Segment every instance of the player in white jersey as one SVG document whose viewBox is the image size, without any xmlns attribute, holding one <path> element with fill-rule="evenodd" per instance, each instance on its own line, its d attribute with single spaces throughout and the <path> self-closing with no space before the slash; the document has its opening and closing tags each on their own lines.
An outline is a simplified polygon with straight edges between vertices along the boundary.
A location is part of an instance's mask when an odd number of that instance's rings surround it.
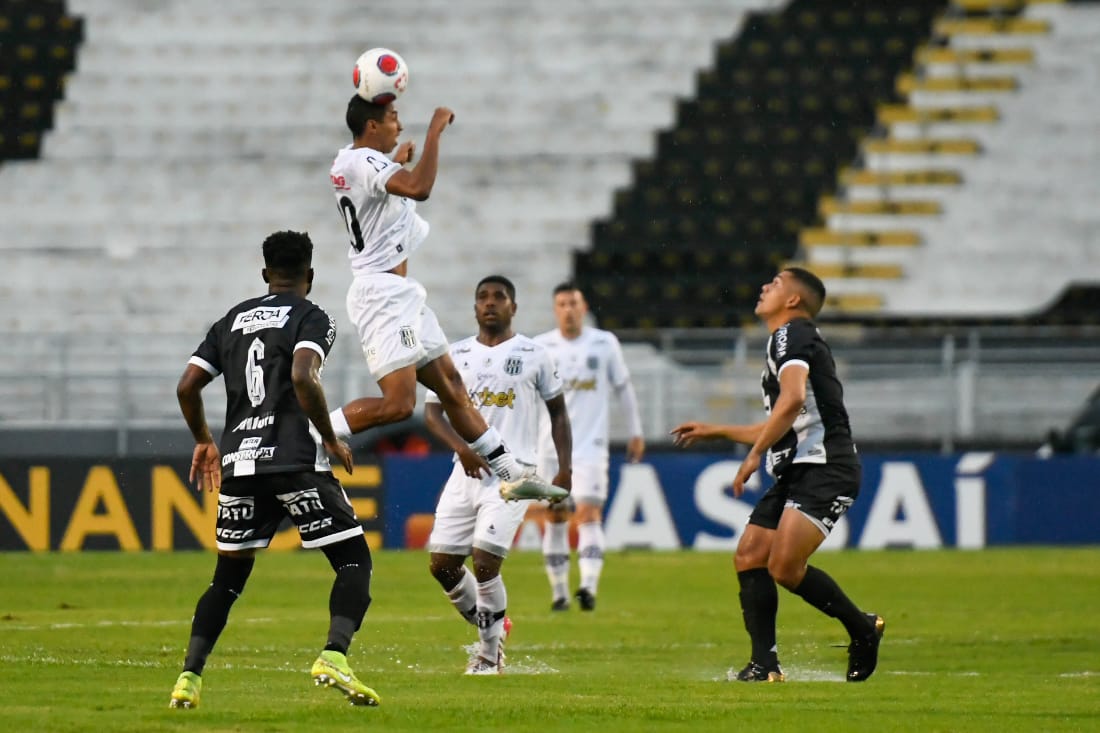
<svg viewBox="0 0 1100 733">
<path fill-rule="evenodd" d="M 348 314 L 357 330 L 370 371 L 380 386 L 382 397 L 361 397 L 330 413 L 337 436 L 344 438 L 372 427 L 406 420 L 415 408 L 417 380 L 435 393 L 455 430 L 477 455 L 483 456 L 502 482 L 502 492 L 525 491 L 528 496 L 551 488 L 535 474 L 533 466 L 519 466 L 499 435 L 472 405 L 448 352 L 447 340 L 433 311 L 427 306 L 425 288 L 407 275 L 407 259 L 426 238 L 429 226 L 415 211 L 415 202 L 428 199 L 437 175 L 440 136 L 455 117 L 449 108 L 435 109 L 417 165 L 408 171 L 403 166 L 413 160 L 415 149 L 411 142 L 397 144 L 403 128 L 393 104 L 375 105 L 353 95 L 347 107 L 346 120 L 354 142 L 338 152 L 329 174 L 339 208 L 350 237 L 349 259 L 355 276 L 347 295 Z"/>
<path fill-rule="evenodd" d="M 430 431 L 455 451 L 455 465 L 437 504 L 434 526 L 429 540 L 430 570 L 464 620 L 478 627 L 479 647 L 467 666 L 467 674 L 500 674 L 503 663 L 503 641 L 510 625 L 506 617 L 507 594 L 499 571 L 525 514 L 528 502 L 506 502 L 499 494 L 497 477 L 488 472 L 484 459 L 475 453 L 445 419 L 437 395 L 428 393 L 424 414 Z M 570 488 L 571 436 L 562 383 L 546 350 L 531 339 L 513 332 L 511 325 L 516 309 L 514 284 L 500 275 L 491 275 L 480 280 L 475 291 L 475 312 L 479 333 L 452 345 L 449 352 L 469 387 L 469 395 L 486 420 L 501 433 L 519 461 L 534 462 L 537 453 L 539 413 L 548 412 L 555 451 L 561 464 L 553 484 Z M 473 574 L 466 568 L 465 559 L 472 556 Z"/>
<path fill-rule="evenodd" d="M 588 306 L 581 291 L 573 283 L 563 283 L 554 289 L 554 312 L 558 328 L 535 337 L 537 342 L 547 347 L 564 382 L 566 403 L 573 432 L 573 464 L 572 501 L 575 505 L 578 539 L 579 588 L 575 594 L 582 610 L 594 610 L 604 553 L 603 510 L 608 495 L 609 447 L 609 405 L 611 393 L 616 394 L 629 421 L 630 436 L 626 456 L 632 463 L 643 459 L 645 445 L 636 398 L 618 339 L 611 332 L 583 325 Z M 570 513 L 569 501 L 551 505 L 543 539 L 544 562 L 552 591 L 552 610 L 563 611 L 569 608 L 570 554 L 568 532 Z M 544 476 L 554 471 L 554 458 L 543 435 L 539 466 Z"/>
</svg>

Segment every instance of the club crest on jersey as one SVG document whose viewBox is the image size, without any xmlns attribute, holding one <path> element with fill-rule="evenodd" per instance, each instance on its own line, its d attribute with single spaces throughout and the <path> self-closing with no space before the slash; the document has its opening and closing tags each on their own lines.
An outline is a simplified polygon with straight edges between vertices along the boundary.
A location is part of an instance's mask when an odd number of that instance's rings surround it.
<svg viewBox="0 0 1100 733">
<path fill-rule="evenodd" d="M 591 370 L 597 370 L 599 366 L 599 361 L 598 356 L 594 355 L 588 355 L 586 362 L 587 368 Z"/>
<path fill-rule="evenodd" d="M 516 376 L 521 374 L 523 370 L 523 360 L 517 356 L 510 356 L 507 357 L 503 367 L 505 373 L 512 376 Z"/>
<path fill-rule="evenodd" d="M 245 334 L 250 334 L 257 331 L 272 328 L 282 328 L 288 322 L 292 306 L 278 306 L 276 307 L 257 307 L 237 314 L 231 327 L 231 331 L 241 331 Z"/>
<path fill-rule="evenodd" d="M 402 326 L 399 332 L 402 345 L 406 348 L 411 349 L 417 347 L 417 339 L 414 330 L 408 326 Z"/>
</svg>

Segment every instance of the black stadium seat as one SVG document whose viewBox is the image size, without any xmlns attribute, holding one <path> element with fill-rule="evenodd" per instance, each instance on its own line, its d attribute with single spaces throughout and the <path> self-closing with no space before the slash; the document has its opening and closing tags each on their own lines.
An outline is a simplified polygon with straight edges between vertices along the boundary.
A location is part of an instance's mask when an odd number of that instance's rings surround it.
<svg viewBox="0 0 1100 733">
<path fill-rule="evenodd" d="M 53 105 L 63 96 L 65 76 L 75 68 L 76 49 L 83 39 L 83 21 L 69 15 L 64 2 L 57 0 L 0 0 L 0 160 L 35 158 L 39 155 L 42 136 L 53 124 Z"/>
<path fill-rule="evenodd" d="M 895 100 L 894 78 L 910 64 L 914 49 L 930 31 L 933 18 L 946 4 L 946 0 L 893 0 L 887 8 L 854 6 L 845 0 L 794 0 L 781 12 L 749 13 L 739 36 L 718 45 L 714 67 L 698 73 L 696 98 L 678 103 L 675 127 L 658 134 L 655 159 L 635 163 L 634 185 L 618 193 L 611 219 L 593 224 L 593 252 L 575 255 L 577 281 L 590 285 L 593 309 L 606 325 L 643 328 L 678 325 L 737 325 L 750 318 L 759 285 L 796 252 L 799 230 L 820 223 L 817 202 L 836 188 L 838 172 L 855 158 L 858 142 L 875 125 L 877 105 Z M 620 257 L 631 252 L 656 254 L 628 267 Z"/>
</svg>

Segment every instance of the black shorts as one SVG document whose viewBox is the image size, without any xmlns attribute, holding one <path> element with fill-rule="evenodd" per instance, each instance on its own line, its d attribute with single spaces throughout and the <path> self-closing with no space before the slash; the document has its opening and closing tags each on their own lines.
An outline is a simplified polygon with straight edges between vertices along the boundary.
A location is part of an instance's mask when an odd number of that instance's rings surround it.
<svg viewBox="0 0 1100 733">
<path fill-rule="evenodd" d="M 788 507 L 795 508 L 815 523 L 827 536 L 839 519 L 848 509 L 858 495 L 861 483 L 861 467 L 859 463 L 845 464 L 816 464 L 802 463 L 789 466 L 770 489 L 759 500 L 749 518 L 749 523 L 768 529 L 776 529 L 784 509 Z"/>
<path fill-rule="evenodd" d="M 298 530 L 304 548 L 313 548 L 328 545 L 364 533 L 362 528 L 341 485 L 330 472 L 304 472 L 260 474 L 252 476 L 225 479 L 219 493 L 216 539 L 218 550 L 234 550 L 267 547 L 284 518 L 289 518 Z"/>
</svg>

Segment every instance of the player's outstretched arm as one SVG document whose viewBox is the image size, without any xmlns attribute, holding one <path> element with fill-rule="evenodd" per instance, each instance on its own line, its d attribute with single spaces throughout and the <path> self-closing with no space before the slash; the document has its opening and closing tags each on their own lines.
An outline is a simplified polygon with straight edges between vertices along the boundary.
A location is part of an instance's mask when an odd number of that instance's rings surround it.
<svg viewBox="0 0 1100 733">
<path fill-rule="evenodd" d="M 353 472 L 353 460 L 350 448 L 347 443 L 337 439 L 332 426 L 320 377 L 321 356 L 311 348 L 302 347 L 295 350 L 293 358 L 291 378 L 296 396 L 304 412 L 321 436 L 325 449 L 340 462 L 348 473 Z"/>
<path fill-rule="evenodd" d="M 388 193 L 420 201 L 426 200 L 430 195 L 437 176 L 439 151 L 439 139 L 442 133 L 455 117 L 449 108 L 440 107 L 435 110 L 426 135 L 419 161 L 411 170 L 398 170 L 386 181 L 386 189 Z"/>
<path fill-rule="evenodd" d="M 441 402 L 425 402 L 425 422 L 430 432 L 448 447 L 457 454 L 466 474 L 473 478 L 482 478 L 484 470 L 484 475 L 491 475 L 492 471 L 487 461 L 471 449 L 464 439 L 455 431 L 446 417 Z"/>
<path fill-rule="evenodd" d="M 738 443 L 751 445 L 756 442 L 765 424 L 764 422 L 751 425 L 729 425 L 711 424 L 691 421 L 681 424 L 670 431 L 674 444 L 680 447 L 688 447 L 700 441 L 706 440 L 723 439 Z"/>
</svg>

